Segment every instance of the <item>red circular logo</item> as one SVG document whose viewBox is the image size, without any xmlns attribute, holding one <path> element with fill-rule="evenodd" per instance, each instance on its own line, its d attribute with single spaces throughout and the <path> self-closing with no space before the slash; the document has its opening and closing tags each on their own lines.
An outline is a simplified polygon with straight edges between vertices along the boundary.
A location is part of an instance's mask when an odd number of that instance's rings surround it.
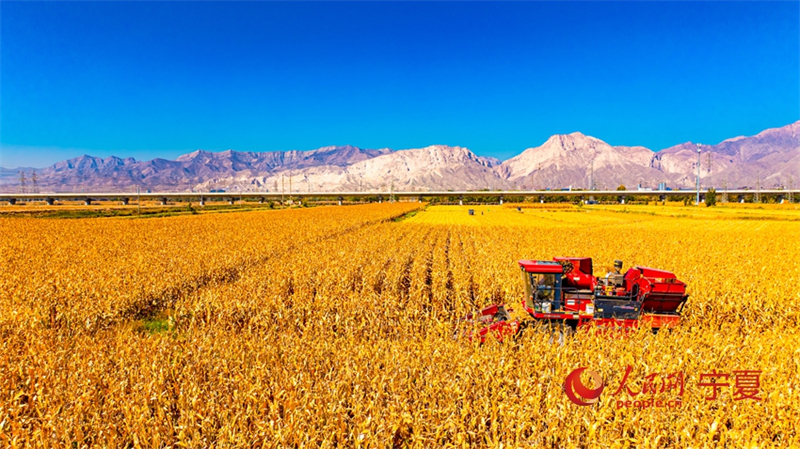
<svg viewBox="0 0 800 449">
<path fill-rule="evenodd" d="M 594 371 L 587 371 L 591 376 L 594 384 L 591 390 L 581 382 L 580 376 L 587 368 L 581 367 L 572 371 L 566 378 L 564 386 L 564 390 L 568 398 L 574 403 L 578 405 L 585 406 L 590 405 L 597 402 L 600 395 L 604 389 L 604 385 L 600 374 Z"/>
</svg>

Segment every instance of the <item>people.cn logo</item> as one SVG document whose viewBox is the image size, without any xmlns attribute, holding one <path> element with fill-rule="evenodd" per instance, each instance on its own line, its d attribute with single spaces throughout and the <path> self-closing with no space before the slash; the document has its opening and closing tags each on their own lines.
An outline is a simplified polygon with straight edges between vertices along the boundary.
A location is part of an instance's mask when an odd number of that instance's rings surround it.
<svg viewBox="0 0 800 449">
<path fill-rule="evenodd" d="M 593 388 L 589 388 L 582 383 L 580 376 L 587 368 L 581 367 L 572 371 L 566 378 L 563 388 L 568 398 L 574 403 L 581 406 L 587 406 L 596 403 L 605 386 L 599 373 L 592 371 L 585 371 L 592 377 L 593 383 Z"/>
</svg>

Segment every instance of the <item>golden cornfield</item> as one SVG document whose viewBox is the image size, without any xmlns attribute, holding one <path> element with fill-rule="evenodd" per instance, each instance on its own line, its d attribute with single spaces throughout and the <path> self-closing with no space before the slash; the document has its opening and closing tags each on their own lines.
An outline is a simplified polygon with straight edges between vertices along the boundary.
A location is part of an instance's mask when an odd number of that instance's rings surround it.
<svg viewBox="0 0 800 449">
<path fill-rule="evenodd" d="M 438 206 L 398 203 L 135 219 L 0 218 L 0 447 L 74 448 L 245 447 L 415 447 L 598 448 L 799 447 L 800 441 L 800 213 L 795 206 L 698 208 L 673 206 L 602 206 L 594 207 Z M 560 341 L 534 327 L 516 339 L 481 343 L 452 338 L 455 324 L 465 313 L 492 303 L 519 304 L 523 294 L 517 259 L 550 259 L 555 256 L 593 257 L 597 275 L 617 260 L 673 271 L 688 285 L 690 297 L 679 328 L 654 334 L 645 328 L 624 337 L 578 332 Z M 622 407 L 612 394 L 630 366 L 629 386 L 639 392 L 647 375 L 681 372 L 686 376 L 680 407 Z M 760 370 L 759 399 L 736 400 L 733 387 L 721 387 L 717 399 L 707 401 L 711 389 L 699 385 L 701 373 Z M 595 405 L 583 407 L 571 403 L 561 389 L 567 375 L 580 366 L 599 372 L 609 385 Z"/>
</svg>

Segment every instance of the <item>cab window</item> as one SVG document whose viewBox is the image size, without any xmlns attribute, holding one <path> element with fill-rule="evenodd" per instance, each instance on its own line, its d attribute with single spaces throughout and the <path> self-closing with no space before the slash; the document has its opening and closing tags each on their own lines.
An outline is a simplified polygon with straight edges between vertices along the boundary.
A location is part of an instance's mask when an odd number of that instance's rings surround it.
<svg viewBox="0 0 800 449">
<path fill-rule="evenodd" d="M 540 300 L 552 300 L 556 282 L 555 275 L 551 274 L 531 273 L 531 284 L 535 299 Z"/>
</svg>

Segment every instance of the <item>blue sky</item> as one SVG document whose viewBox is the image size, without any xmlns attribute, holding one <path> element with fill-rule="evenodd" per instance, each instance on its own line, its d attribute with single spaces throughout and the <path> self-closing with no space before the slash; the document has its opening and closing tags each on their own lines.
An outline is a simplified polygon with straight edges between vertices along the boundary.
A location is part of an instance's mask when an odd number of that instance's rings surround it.
<svg viewBox="0 0 800 449">
<path fill-rule="evenodd" d="M 643 145 L 656 150 L 687 141 L 711 143 L 800 120 L 800 3 L 692 2 L 486 3 L 358 2 L 354 3 L 28 2 L 0 2 L 0 166 L 42 166 L 81 154 L 171 158 L 194 149 L 256 151 L 311 149 L 328 145 L 404 148 L 441 144 L 466 146 L 479 154 L 505 159 L 542 142 L 552 134 L 580 131 L 616 145 Z"/>
</svg>

